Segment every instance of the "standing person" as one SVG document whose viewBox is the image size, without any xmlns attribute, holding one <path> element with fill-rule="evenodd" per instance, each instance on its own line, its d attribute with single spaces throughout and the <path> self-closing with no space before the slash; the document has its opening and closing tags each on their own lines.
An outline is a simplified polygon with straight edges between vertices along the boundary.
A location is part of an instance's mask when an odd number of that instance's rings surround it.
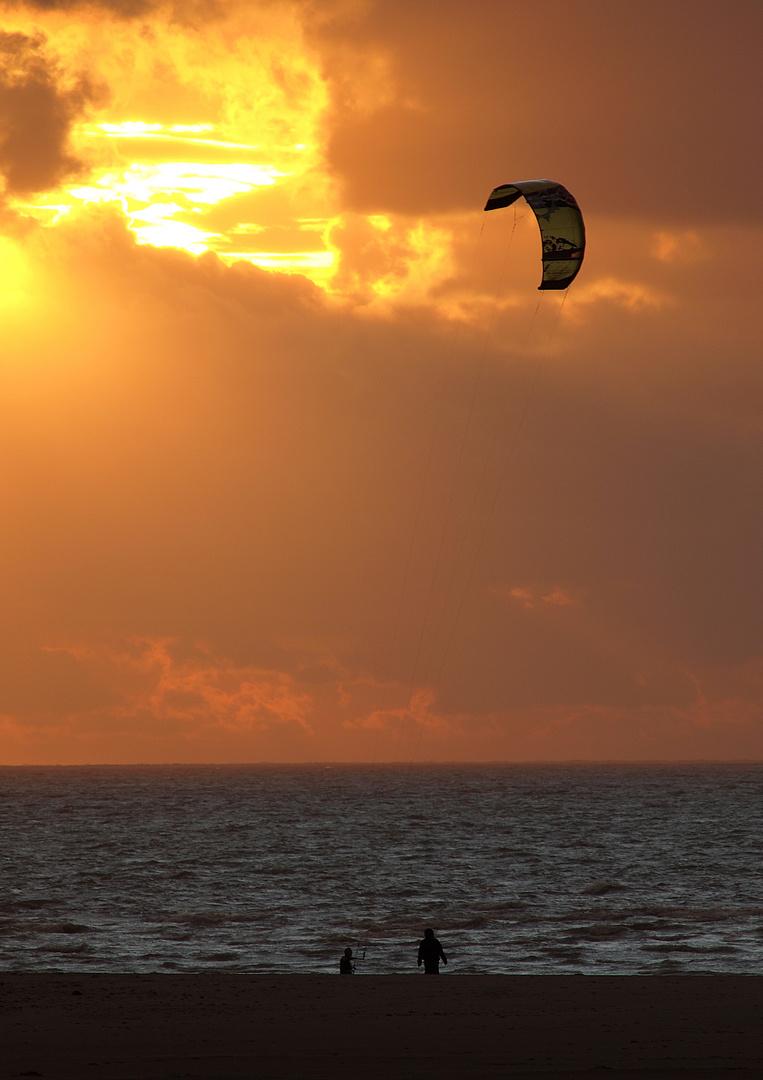
<svg viewBox="0 0 763 1080">
<path fill-rule="evenodd" d="M 424 938 L 419 942 L 418 957 L 418 966 L 424 965 L 425 974 L 439 974 L 439 964 L 440 958 L 446 966 L 448 962 L 440 942 L 434 935 L 433 929 L 427 927 Z"/>
<path fill-rule="evenodd" d="M 355 967 L 353 961 L 353 954 L 352 949 L 348 947 L 345 950 L 343 955 L 340 959 L 340 974 L 354 974 Z"/>
</svg>

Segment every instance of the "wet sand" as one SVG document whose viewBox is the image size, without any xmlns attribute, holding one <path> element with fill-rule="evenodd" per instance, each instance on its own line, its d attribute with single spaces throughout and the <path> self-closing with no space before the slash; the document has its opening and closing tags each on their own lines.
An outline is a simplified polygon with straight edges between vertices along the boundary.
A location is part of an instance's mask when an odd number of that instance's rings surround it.
<svg viewBox="0 0 763 1080">
<path fill-rule="evenodd" d="M 303 1080 L 347 1076 L 384 1080 L 535 1078 L 639 1080 L 732 1080 L 763 1079 L 763 978 L 730 976 L 424 976 L 74 975 L 0 974 L 0 1078 L 38 1075 L 50 1080 L 153 1080 L 157 1078 Z"/>
</svg>

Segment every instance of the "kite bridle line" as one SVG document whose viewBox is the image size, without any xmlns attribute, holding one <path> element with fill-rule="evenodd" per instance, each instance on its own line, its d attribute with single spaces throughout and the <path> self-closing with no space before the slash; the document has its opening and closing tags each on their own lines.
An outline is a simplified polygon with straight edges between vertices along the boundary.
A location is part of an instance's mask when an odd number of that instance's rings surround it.
<svg viewBox="0 0 763 1080">
<path fill-rule="evenodd" d="M 439 683 L 463 609 L 468 592 L 478 565 L 481 552 L 488 533 L 491 522 L 507 478 L 509 469 L 520 439 L 534 393 L 537 386 L 559 324 L 561 316 L 569 291 L 569 287 L 564 291 L 545 343 L 536 361 L 530 386 L 524 402 L 518 424 L 504 460 L 502 470 L 479 537 L 477 547 L 466 580 L 462 589 L 455 615 L 451 623 L 450 629 L 442 656 L 434 678 L 434 686 Z M 541 305 L 540 296 L 524 342 L 526 349 Z M 413 749 L 414 758 L 418 751 L 423 733 L 423 724 L 419 724 L 416 743 Z M 426 719 L 430 706 L 425 704 L 423 719 Z M 487 468 L 487 460 L 483 470 L 483 477 Z"/>
<path fill-rule="evenodd" d="M 489 467 L 494 456 L 498 445 L 500 432 L 506 430 L 508 425 L 505 421 L 506 410 L 500 412 L 494 423 L 489 448 L 483 459 L 482 468 L 474 490 L 457 551 L 453 560 L 451 575 L 446 591 L 446 602 L 455 591 L 459 567 L 463 561 L 467 539 L 477 514 L 479 499 L 483 489 L 486 485 Z M 456 619 L 448 639 L 448 644 L 436 674 L 434 685 L 438 683 L 458 616 L 462 609 L 466 593 L 472 580 L 483 538 L 481 537 L 475 561 L 467 576 L 457 608 Z M 539 296 L 519 353 L 525 353 L 541 307 L 542 296 Z M 511 370 L 505 396 L 506 402 L 513 401 L 518 368 L 516 364 Z M 426 686 L 429 673 L 434 662 L 439 636 L 439 632 L 432 646 L 429 658 L 422 677 L 422 681 Z M 421 739 L 422 730 L 419 726 L 415 752 Z M 511 453 L 518 440 L 519 430 L 516 431 Z M 494 501 L 488 512 L 488 520 L 495 506 Z"/>
<path fill-rule="evenodd" d="M 436 440 L 442 418 L 447 387 L 450 381 L 457 345 L 461 330 L 461 322 L 457 321 L 450 347 L 444 375 L 441 379 L 436 413 L 418 497 L 403 573 L 394 623 L 386 674 L 383 684 L 381 713 L 383 717 L 389 706 L 389 691 L 395 654 L 402 618 L 402 611 L 408 585 L 416 538 L 419 530 L 425 495 L 430 476 Z M 473 255 L 467 283 L 467 292 L 470 291 L 486 224 L 483 218 Z M 381 725 L 377 730 L 373 760 L 377 762 L 381 729 Z M 395 758 L 399 750 L 401 732 L 403 720 L 398 728 Z"/>
<path fill-rule="evenodd" d="M 484 370 L 488 346 L 497 310 L 510 252 L 517 228 L 518 216 L 515 204 L 511 229 L 506 246 L 498 282 L 495 289 L 488 322 L 480 351 L 479 361 L 473 383 L 456 464 L 453 471 L 444 520 L 441 526 L 437 551 L 431 573 L 421 626 L 413 660 L 406 702 L 396 741 L 394 759 L 398 761 L 405 758 L 410 749 L 411 740 L 417 730 L 416 719 L 412 709 L 413 694 L 419 672 L 419 662 L 428 626 L 438 576 L 445 544 L 448 535 L 452 511 L 477 396 Z M 461 326 L 459 320 L 453 339 L 438 402 L 436 421 L 432 433 L 415 518 L 404 582 L 399 605 L 396 634 L 401 617 L 403 600 L 408 582 L 408 574 L 429 481 L 437 436 L 441 425 L 447 389 L 450 383 Z M 484 217 L 467 282 L 467 295 L 470 293 L 485 226 Z M 403 741 L 405 746 L 401 755 Z"/>
<path fill-rule="evenodd" d="M 444 373 L 441 377 L 434 422 L 417 501 L 400 587 L 385 678 L 382 685 L 382 701 L 380 711 L 382 717 L 388 711 L 392 671 L 402 619 L 403 604 L 407 593 L 415 545 L 420 526 L 425 494 L 428 487 L 437 436 L 441 425 L 446 393 L 450 380 L 458 341 L 461 331 L 461 320 L 456 320 Z M 486 223 L 483 217 L 471 262 L 467 283 L 467 293 L 470 292 Z M 372 761 L 377 762 L 382 729 L 381 724 L 377 731 Z M 398 754 L 403 720 L 398 729 L 394 758 Z"/>
</svg>

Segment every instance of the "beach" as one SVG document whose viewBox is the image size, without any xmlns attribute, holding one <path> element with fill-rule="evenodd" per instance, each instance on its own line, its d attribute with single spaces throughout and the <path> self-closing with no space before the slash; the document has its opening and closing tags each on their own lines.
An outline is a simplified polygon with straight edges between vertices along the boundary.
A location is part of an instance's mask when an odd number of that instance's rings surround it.
<svg viewBox="0 0 763 1080">
<path fill-rule="evenodd" d="M 387 976 L 194 974 L 173 975 L 16 973 L 0 975 L 0 1015 L 2 1022 L 0 1077 L 41 1076 L 49 1080 L 158 1080 L 162 1078 L 238 1078 L 319 1080 L 340 1075 L 385 1080 L 523 1077 L 636 1080 L 763 1078 L 763 978 L 755 976 L 518 976 L 398 975 Z"/>
</svg>

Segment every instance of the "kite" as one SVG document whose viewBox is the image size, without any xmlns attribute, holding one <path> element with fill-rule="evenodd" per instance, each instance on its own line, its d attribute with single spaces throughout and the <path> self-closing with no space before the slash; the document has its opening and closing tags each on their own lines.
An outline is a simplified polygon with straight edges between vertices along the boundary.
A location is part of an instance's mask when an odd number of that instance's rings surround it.
<svg viewBox="0 0 763 1080">
<path fill-rule="evenodd" d="M 488 211 L 508 206 L 523 196 L 536 215 L 541 234 L 542 244 L 543 275 L 539 290 L 564 290 L 571 284 L 581 267 L 585 248 L 585 230 L 582 215 L 575 199 L 567 189 L 560 184 L 546 179 L 510 183 L 494 188 L 484 209 Z"/>
</svg>

